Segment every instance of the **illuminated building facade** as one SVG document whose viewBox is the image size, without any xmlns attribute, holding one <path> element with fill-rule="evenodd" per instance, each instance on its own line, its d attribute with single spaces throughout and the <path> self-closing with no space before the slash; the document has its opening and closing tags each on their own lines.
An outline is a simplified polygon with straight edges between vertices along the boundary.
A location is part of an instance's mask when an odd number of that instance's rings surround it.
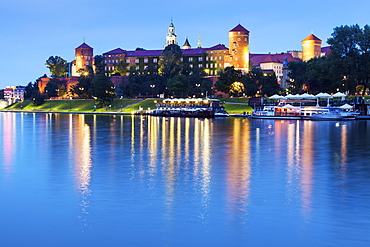
<svg viewBox="0 0 370 247">
<path fill-rule="evenodd" d="M 244 72 L 248 72 L 249 70 L 249 31 L 242 26 L 243 25 L 238 24 L 237 26 L 228 32 L 229 36 L 229 52 L 227 62 L 225 67 L 232 66 L 234 66 L 236 70 L 237 69 L 241 70 Z"/>
<path fill-rule="evenodd" d="M 303 40 L 302 41 L 302 60 L 305 62 L 311 60 L 311 59 L 321 57 L 321 48 L 322 42 L 319 38 L 312 34 Z"/>
<path fill-rule="evenodd" d="M 94 58 L 93 52 L 93 48 L 88 45 L 85 42 L 75 49 L 75 59 L 76 59 L 71 65 L 71 72 L 72 76 L 79 76 L 79 71 L 84 70 L 86 70 L 87 65 L 88 66 L 93 66 L 93 56 Z"/>
<path fill-rule="evenodd" d="M 6 87 L 4 90 L 4 99 L 5 99 L 12 102 L 21 101 L 23 101 L 24 100 L 25 88 L 24 86 L 13 86 L 11 87 Z"/>
</svg>

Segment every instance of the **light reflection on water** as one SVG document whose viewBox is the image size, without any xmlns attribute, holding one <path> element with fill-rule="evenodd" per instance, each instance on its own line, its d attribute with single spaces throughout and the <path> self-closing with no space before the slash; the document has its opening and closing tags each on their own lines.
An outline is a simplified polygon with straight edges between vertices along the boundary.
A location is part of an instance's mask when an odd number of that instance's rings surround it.
<svg viewBox="0 0 370 247">
<path fill-rule="evenodd" d="M 0 211 L 9 213 L 3 217 L 1 230 L 7 236 L 14 236 L 18 233 L 5 226 L 11 223 L 21 226 L 19 230 L 33 236 L 27 243 L 33 245 L 42 241 L 47 245 L 66 246 L 66 239 L 60 237 L 60 230 L 71 237 L 68 243 L 96 246 L 116 246 L 118 242 L 139 247 L 153 242 L 158 245 L 195 246 L 209 245 L 224 246 L 245 246 L 246 241 L 253 246 L 274 246 L 277 242 L 286 246 L 301 246 L 303 242 L 308 246 L 366 246 L 370 240 L 370 201 L 370 169 L 368 161 L 370 157 L 370 128 L 368 121 L 333 122 L 252 120 L 240 118 L 218 119 L 167 118 L 143 116 L 118 116 L 0 113 L 1 141 L 0 197 L 14 203 L 0 205 Z M 5 242 L 9 246 L 25 245 L 21 239 L 8 238 Z M 47 230 L 51 232 L 49 238 L 39 233 Z M 38 222 L 32 227 L 24 222 Z M 23 215 L 15 218 L 10 215 Z"/>
</svg>

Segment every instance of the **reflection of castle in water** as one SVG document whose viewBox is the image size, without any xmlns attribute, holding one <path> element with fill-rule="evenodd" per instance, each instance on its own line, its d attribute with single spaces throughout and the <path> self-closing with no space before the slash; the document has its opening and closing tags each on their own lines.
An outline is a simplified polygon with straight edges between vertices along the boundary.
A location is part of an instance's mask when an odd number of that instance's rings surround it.
<svg viewBox="0 0 370 247">
<path fill-rule="evenodd" d="M 87 221 L 88 210 L 89 204 L 89 197 L 91 192 L 89 186 L 90 186 L 92 161 L 91 158 L 91 148 L 90 127 L 85 122 L 85 115 L 79 115 L 74 117 L 71 113 L 69 116 L 69 155 L 71 160 L 74 160 L 75 177 L 77 181 L 77 189 L 79 190 L 81 197 L 81 205 L 82 214 L 80 217 L 83 222 L 82 224 L 82 228 L 90 227 Z"/>
</svg>

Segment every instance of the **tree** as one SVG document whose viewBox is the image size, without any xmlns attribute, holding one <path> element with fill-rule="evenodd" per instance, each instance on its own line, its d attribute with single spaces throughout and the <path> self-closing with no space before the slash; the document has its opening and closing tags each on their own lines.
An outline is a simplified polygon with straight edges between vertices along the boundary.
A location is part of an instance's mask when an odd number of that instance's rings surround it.
<svg viewBox="0 0 370 247">
<path fill-rule="evenodd" d="M 331 45 L 332 52 L 329 57 L 337 62 L 338 71 L 341 75 L 341 77 L 346 77 L 346 87 L 350 92 L 355 93 L 357 85 L 364 85 L 365 88 L 370 86 L 370 35 L 370 28 L 367 24 L 363 29 L 357 24 L 350 26 L 347 25 L 334 28 L 334 32 L 332 33 L 332 37 L 328 39 L 327 43 Z"/>
<path fill-rule="evenodd" d="M 256 95 L 258 90 L 259 90 L 259 83 L 258 78 L 263 75 L 261 70 L 254 67 L 253 67 L 251 71 L 249 71 L 244 77 L 243 75 L 242 81 L 244 85 L 246 95 L 251 97 Z"/>
<path fill-rule="evenodd" d="M 127 69 L 128 65 L 124 59 L 122 60 L 120 60 L 116 65 L 114 69 L 113 74 L 116 74 L 117 73 L 121 75 L 121 76 L 125 76 L 127 72 Z"/>
<path fill-rule="evenodd" d="M 288 75 L 290 79 L 289 88 L 290 91 L 294 93 L 302 93 L 303 91 L 303 84 L 308 80 L 307 67 L 307 63 L 302 61 L 297 62 L 293 61 L 292 61 L 288 63 L 289 71 L 290 71 Z"/>
<path fill-rule="evenodd" d="M 47 98 L 56 97 L 58 96 L 58 88 L 59 80 L 56 78 L 52 78 L 46 85 L 43 92 L 45 97 Z"/>
<path fill-rule="evenodd" d="M 81 75 L 78 80 L 79 81 L 74 88 L 74 93 L 78 95 L 81 98 L 88 98 L 92 96 L 92 87 L 93 75 L 91 74 L 87 74 L 89 75 Z"/>
<path fill-rule="evenodd" d="M 95 74 L 100 74 L 105 72 L 104 60 L 103 56 L 99 55 L 96 55 L 94 58 Z"/>
<path fill-rule="evenodd" d="M 189 77 L 188 77 L 184 75 L 176 75 L 167 81 L 167 89 L 169 94 L 174 94 L 174 96 L 179 97 L 186 97 L 190 91 L 191 87 Z"/>
<path fill-rule="evenodd" d="M 46 60 L 46 63 L 47 67 L 50 71 L 51 77 L 55 78 L 64 77 L 66 76 L 68 69 L 68 65 L 67 61 L 62 58 L 58 56 L 50 56 L 48 60 Z"/>
<path fill-rule="evenodd" d="M 115 89 L 114 85 L 111 81 L 106 75 L 102 74 L 97 74 L 92 81 L 93 86 L 91 91 L 92 91 L 94 97 L 97 97 L 98 101 L 104 105 L 106 105 L 110 104 L 113 100 L 115 96 Z"/>
<path fill-rule="evenodd" d="M 166 46 L 159 61 L 159 71 L 162 76 L 167 79 L 169 79 L 179 74 L 181 70 L 181 64 L 182 52 L 179 46 L 175 44 L 171 44 L 171 45 Z"/>
<path fill-rule="evenodd" d="M 242 72 L 239 70 L 235 70 L 233 66 L 231 67 L 227 67 L 223 70 L 221 70 L 219 75 L 220 75 L 216 83 L 215 84 L 216 89 L 219 91 L 229 94 L 233 94 L 234 90 L 233 86 L 231 85 L 235 82 L 240 82 L 243 80 L 242 76 Z"/>
</svg>

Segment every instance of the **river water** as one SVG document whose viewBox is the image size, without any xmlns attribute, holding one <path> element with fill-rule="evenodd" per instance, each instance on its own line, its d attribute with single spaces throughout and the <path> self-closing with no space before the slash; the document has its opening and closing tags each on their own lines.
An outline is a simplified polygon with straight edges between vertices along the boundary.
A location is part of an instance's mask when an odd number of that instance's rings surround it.
<svg viewBox="0 0 370 247">
<path fill-rule="evenodd" d="M 0 226 L 1 246 L 239 246 L 370 246 L 370 121 L 294 121 L 256 120 L 240 118 L 212 119 L 170 118 L 138 116 L 83 115 L 31 113 L 0 113 L 0 199 Z"/>
</svg>

